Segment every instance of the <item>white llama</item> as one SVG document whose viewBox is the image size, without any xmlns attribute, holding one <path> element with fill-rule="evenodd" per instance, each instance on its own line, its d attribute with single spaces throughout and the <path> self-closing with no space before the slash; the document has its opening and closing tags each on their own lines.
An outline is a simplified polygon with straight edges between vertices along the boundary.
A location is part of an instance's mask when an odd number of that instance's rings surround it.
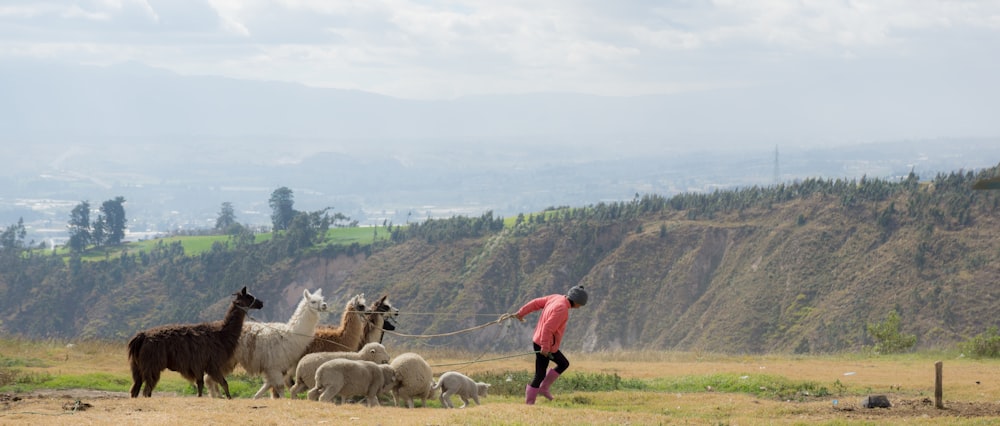
<svg viewBox="0 0 1000 426">
<path fill-rule="evenodd" d="M 262 398 L 270 389 L 272 398 L 278 398 L 284 393 L 284 372 L 294 370 L 307 345 L 313 340 L 315 330 L 320 318 L 320 313 L 328 312 L 328 306 L 323 297 L 321 289 L 314 293 L 304 290 L 302 299 L 287 323 L 277 323 L 245 322 L 238 346 L 231 365 L 227 373 L 231 372 L 237 362 L 249 375 L 263 375 L 263 385 L 253 397 Z M 210 383 L 209 389 L 215 397 L 217 385 L 206 376 L 206 383 Z"/>
</svg>

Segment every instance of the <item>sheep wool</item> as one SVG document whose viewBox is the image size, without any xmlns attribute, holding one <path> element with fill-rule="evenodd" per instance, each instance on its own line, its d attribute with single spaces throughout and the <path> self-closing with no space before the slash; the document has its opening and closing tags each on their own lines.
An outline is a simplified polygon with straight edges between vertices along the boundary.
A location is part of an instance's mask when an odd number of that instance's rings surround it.
<svg viewBox="0 0 1000 426">
<path fill-rule="evenodd" d="M 464 408 L 468 405 L 469 399 L 474 400 L 478 406 L 482 404 L 478 398 L 487 396 L 490 384 L 482 382 L 476 382 L 467 376 L 461 373 L 453 371 L 449 371 L 442 374 L 433 389 L 441 389 L 440 400 L 443 408 L 454 408 L 451 399 L 451 395 L 458 395 L 464 403 L 458 408 Z"/>
<path fill-rule="evenodd" d="M 396 380 L 395 371 L 388 365 L 370 362 L 345 359 L 334 359 L 324 363 L 317 369 L 314 377 L 315 383 L 314 387 L 307 392 L 308 399 L 326 402 L 333 402 L 336 397 L 341 397 L 341 401 L 347 397 L 362 395 L 366 397 L 367 405 L 371 407 L 380 405 L 378 399 L 378 394 L 389 391 Z"/>
<path fill-rule="evenodd" d="M 290 388 L 290 397 L 297 398 L 298 394 L 315 386 L 315 374 L 317 369 L 327 361 L 335 359 L 345 359 L 371 361 L 377 364 L 388 364 L 390 358 L 384 346 L 379 343 L 370 343 L 365 345 L 362 349 L 356 352 L 320 352 L 307 354 L 300 359 L 297 365 L 293 376 L 294 384 Z"/>
<path fill-rule="evenodd" d="M 400 398 L 406 401 L 408 408 L 414 408 L 414 398 L 419 397 L 422 401 L 422 406 L 426 407 L 426 397 L 432 391 L 433 383 L 433 373 L 430 366 L 423 357 L 415 353 L 409 352 L 400 355 L 393 359 L 390 365 L 396 373 L 396 383 L 393 389 L 393 395 L 396 405 L 400 404 Z"/>
</svg>

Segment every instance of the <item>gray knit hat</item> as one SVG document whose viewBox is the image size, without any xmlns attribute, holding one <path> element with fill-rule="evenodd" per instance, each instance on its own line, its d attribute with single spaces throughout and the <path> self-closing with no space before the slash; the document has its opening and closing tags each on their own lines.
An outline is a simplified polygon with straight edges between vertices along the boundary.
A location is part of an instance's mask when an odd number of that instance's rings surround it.
<svg viewBox="0 0 1000 426">
<path fill-rule="evenodd" d="M 583 286 L 578 285 L 571 288 L 568 292 L 566 296 L 569 300 L 573 302 L 577 305 L 581 306 L 585 306 L 588 300 L 588 295 Z"/>
</svg>

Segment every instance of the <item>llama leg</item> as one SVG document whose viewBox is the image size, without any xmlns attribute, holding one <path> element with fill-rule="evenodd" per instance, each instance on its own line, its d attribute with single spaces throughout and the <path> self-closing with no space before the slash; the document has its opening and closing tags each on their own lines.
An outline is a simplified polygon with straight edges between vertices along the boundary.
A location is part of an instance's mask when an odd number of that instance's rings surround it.
<svg viewBox="0 0 1000 426">
<path fill-rule="evenodd" d="M 229 387 L 228 382 L 225 377 L 221 372 L 217 371 L 212 371 L 204 376 L 207 383 L 214 383 L 218 386 L 221 387 L 223 392 L 227 399 L 232 399 L 231 396 Z M 217 388 L 214 396 L 219 396 Z M 212 392 L 212 387 L 209 385 L 209 391 Z"/>
<path fill-rule="evenodd" d="M 132 372 L 133 384 L 130 390 L 130 394 L 132 398 L 138 397 L 143 381 L 142 375 L 137 368 L 133 367 Z"/>
<path fill-rule="evenodd" d="M 206 386 L 208 389 L 209 393 L 212 398 L 222 398 L 223 395 L 221 387 L 221 382 L 210 375 L 206 374 L 204 378 Z M 220 372 L 217 377 L 225 378 L 225 374 Z M 230 396 L 226 393 L 227 398 Z"/>
<path fill-rule="evenodd" d="M 258 399 L 266 395 L 271 386 L 270 386 L 265 377 L 264 383 L 262 386 L 253 397 L 254 399 Z"/>
<path fill-rule="evenodd" d="M 265 383 L 269 385 L 272 399 L 277 399 L 281 397 L 284 392 L 284 372 L 265 372 Z"/>
<path fill-rule="evenodd" d="M 140 379 L 136 381 L 135 380 L 130 390 L 130 394 L 132 398 L 134 398 L 138 397 L 143 381 Z"/>
<path fill-rule="evenodd" d="M 160 378 L 160 374 L 159 370 L 154 372 L 150 372 L 145 379 L 146 383 L 142 393 L 146 397 L 152 397 L 152 392 L 156 385 L 157 385 Z"/>
</svg>

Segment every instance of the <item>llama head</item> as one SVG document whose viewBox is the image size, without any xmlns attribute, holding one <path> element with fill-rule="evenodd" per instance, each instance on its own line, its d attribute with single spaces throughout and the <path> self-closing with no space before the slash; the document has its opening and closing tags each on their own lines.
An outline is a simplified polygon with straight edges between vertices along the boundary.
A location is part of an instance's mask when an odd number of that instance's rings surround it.
<svg viewBox="0 0 1000 426">
<path fill-rule="evenodd" d="M 363 292 L 352 297 L 347 303 L 345 307 L 345 311 L 353 312 L 358 313 L 364 313 L 366 310 L 366 300 Z"/>
<path fill-rule="evenodd" d="M 382 329 L 390 331 L 395 330 L 395 326 L 392 322 L 399 314 L 399 309 L 394 307 L 389 303 L 387 295 L 384 295 L 374 303 L 371 308 L 370 313 L 378 315 L 381 315 L 384 320 Z"/>
<path fill-rule="evenodd" d="M 315 293 L 310 293 L 306 288 L 303 293 L 303 300 L 307 305 L 310 311 L 317 312 L 328 312 L 328 306 L 322 294 L 322 289 L 318 289 Z"/>
<path fill-rule="evenodd" d="M 236 306 L 246 310 L 253 309 L 263 309 L 263 302 L 255 297 L 255 296 L 247 292 L 247 288 L 244 286 L 241 290 L 233 294 L 234 298 L 233 302 Z"/>
</svg>

